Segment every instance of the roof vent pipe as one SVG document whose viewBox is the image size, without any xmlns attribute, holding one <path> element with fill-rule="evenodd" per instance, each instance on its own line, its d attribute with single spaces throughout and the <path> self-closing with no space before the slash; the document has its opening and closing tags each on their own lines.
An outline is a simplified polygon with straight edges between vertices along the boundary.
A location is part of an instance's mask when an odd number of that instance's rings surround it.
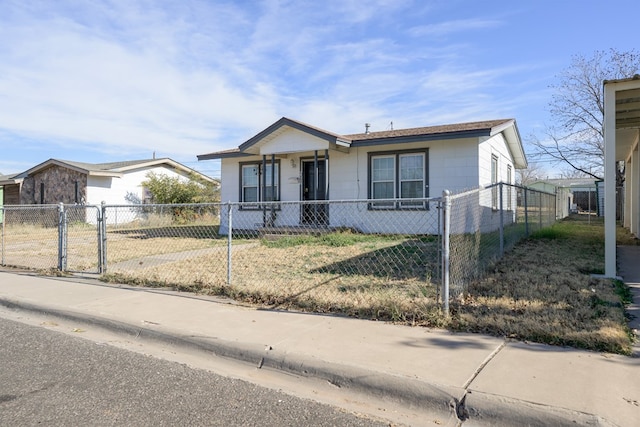
<svg viewBox="0 0 640 427">
<path fill-rule="evenodd" d="M 371 123 L 365 123 L 365 134 L 369 134 L 370 133 L 369 129 L 371 125 L 369 124 Z"/>
</svg>

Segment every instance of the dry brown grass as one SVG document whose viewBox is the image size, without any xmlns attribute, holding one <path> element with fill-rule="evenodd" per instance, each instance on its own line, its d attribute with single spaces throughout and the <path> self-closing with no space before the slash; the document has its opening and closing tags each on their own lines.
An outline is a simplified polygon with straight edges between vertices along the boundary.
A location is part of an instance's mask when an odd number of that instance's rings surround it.
<svg viewBox="0 0 640 427">
<path fill-rule="evenodd" d="M 576 216 L 560 222 L 518 245 L 500 261 L 484 279 L 472 284 L 467 293 L 452 305 L 453 312 L 450 327 L 456 330 L 478 332 L 558 345 L 565 345 L 595 350 L 627 354 L 631 352 L 631 335 L 627 326 L 619 291 L 620 285 L 609 279 L 599 279 L 591 275 L 603 273 L 604 265 L 603 224 L 601 219 L 591 218 L 590 225 L 584 217 Z M 619 239 L 628 239 L 628 235 L 622 230 Z"/>
<path fill-rule="evenodd" d="M 322 238 L 305 237 L 285 242 L 271 242 L 256 240 L 252 243 L 242 242 L 234 246 L 232 259 L 233 271 L 231 285 L 226 284 L 226 251 L 211 251 L 204 255 L 116 275 L 112 280 L 134 280 L 140 283 L 173 287 L 177 289 L 229 296 L 242 301 L 274 308 L 339 313 L 360 317 L 411 322 L 420 322 L 438 312 L 437 298 L 434 285 L 429 282 L 431 266 L 425 265 L 425 251 L 435 251 L 435 242 L 405 237 L 385 238 L 378 236 L 352 235 L 348 233 L 336 233 L 328 242 Z"/>
<path fill-rule="evenodd" d="M 343 232 L 321 237 L 304 236 L 273 242 L 257 239 L 234 239 L 232 284 L 227 283 L 226 240 L 217 235 L 215 226 L 193 227 L 156 227 L 108 231 L 109 274 L 104 279 L 150 286 L 168 286 L 180 290 L 228 296 L 242 302 L 273 308 L 333 313 L 433 327 L 446 327 L 453 330 L 478 332 L 558 345 L 567 345 L 594 350 L 630 354 L 631 338 L 620 297 L 621 283 L 592 277 L 593 273 L 603 273 L 603 224 L 601 219 L 576 216 L 558 223 L 519 244 L 492 268 L 484 278 L 471 284 L 465 293 L 451 302 L 451 316 L 443 317 L 436 292 L 440 284 L 430 279 L 437 262 L 437 243 L 429 238 L 410 236 L 368 236 Z M 42 268 L 51 268 L 44 260 L 57 252 L 57 246 L 44 243 L 56 239 L 56 228 L 25 229 L 6 235 L 6 243 L 12 255 L 25 259 L 43 259 Z M 95 230 L 78 226 L 70 229 L 70 262 L 79 269 L 91 266 L 96 257 Z M 637 244 L 637 240 L 620 228 L 617 240 L 623 244 Z"/>
<path fill-rule="evenodd" d="M 221 250 L 161 265 L 148 267 L 110 278 L 148 285 L 173 287 L 181 290 L 229 296 L 239 301 L 272 308 L 341 313 L 346 315 L 463 331 L 478 332 L 524 340 L 626 354 L 631 352 L 631 335 L 626 325 L 623 305 L 615 283 L 611 280 L 594 278 L 591 274 L 603 272 L 603 222 L 593 217 L 590 224 L 580 216 L 563 221 L 524 241 L 492 267 L 484 279 L 471 284 L 467 292 L 451 303 L 451 317 L 444 317 L 437 302 L 437 283 L 430 283 L 429 274 L 433 266 L 424 266 L 424 259 L 433 256 L 436 243 L 408 237 L 353 236 L 337 233 L 338 242 L 312 238 L 278 244 L 257 240 L 236 246 L 232 255 L 233 271 L 231 285 L 226 284 L 226 252 Z M 621 230 L 619 240 L 633 241 Z"/>
</svg>

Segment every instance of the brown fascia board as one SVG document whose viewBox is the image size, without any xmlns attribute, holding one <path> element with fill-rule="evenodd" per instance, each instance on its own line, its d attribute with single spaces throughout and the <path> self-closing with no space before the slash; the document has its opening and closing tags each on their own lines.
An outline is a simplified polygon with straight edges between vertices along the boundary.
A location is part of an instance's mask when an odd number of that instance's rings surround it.
<svg viewBox="0 0 640 427">
<path fill-rule="evenodd" d="M 238 148 L 240 152 L 243 152 L 250 147 L 254 145 L 271 133 L 284 126 L 288 126 L 301 131 L 312 135 L 330 142 L 337 143 L 339 139 L 344 141 L 345 137 L 295 120 L 290 119 L 286 117 L 282 117 L 282 118 L 240 145 Z"/>
<path fill-rule="evenodd" d="M 211 160 L 218 159 L 228 158 L 247 157 L 253 155 L 248 153 L 243 153 L 237 148 L 235 149 L 227 150 L 210 153 L 207 154 L 197 155 L 197 158 L 199 161 L 204 160 Z"/>
<path fill-rule="evenodd" d="M 352 146 L 364 146 L 394 143 L 399 143 L 447 139 L 453 139 L 475 137 L 490 136 L 493 128 L 497 126 L 508 122 L 513 119 L 502 119 L 498 120 L 472 122 L 416 128 L 399 129 L 390 131 L 386 131 L 346 135 L 346 137 L 352 139 Z"/>
<path fill-rule="evenodd" d="M 285 125 L 314 135 L 339 145 L 347 144 L 354 147 L 404 143 L 412 142 L 492 136 L 497 128 L 502 127 L 507 128 L 512 122 L 516 124 L 514 119 L 503 119 L 414 128 L 401 129 L 386 131 L 344 135 L 339 135 L 284 117 L 242 144 L 236 149 L 226 150 L 197 156 L 198 160 L 204 160 L 243 157 L 253 155 L 242 151 L 250 147 L 275 130 Z"/>
</svg>

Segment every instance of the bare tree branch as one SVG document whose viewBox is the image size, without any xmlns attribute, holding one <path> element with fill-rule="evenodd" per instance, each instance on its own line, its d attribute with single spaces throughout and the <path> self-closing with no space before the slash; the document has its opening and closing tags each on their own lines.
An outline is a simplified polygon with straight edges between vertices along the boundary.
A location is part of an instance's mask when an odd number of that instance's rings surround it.
<svg viewBox="0 0 640 427">
<path fill-rule="evenodd" d="M 604 80 L 628 78 L 640 71 L 640 55 L 636 51 L 620 52 L 614 49 L 606 51 L 595 51 L 591 57 L 576 55 L 572 57 L 571 65 L 558 75 L 558 84 L 550 86 L 556 90 L 549 104 L 549 111 L 555 125 L 548 130 L 544 142 L 534 137 L 531 143 L 537 151 L 532 154 L 545 158 L 550 158 L 552 162 L 564 164 L 584 175 L 600 179 L 604 169 L 604 104 L 602 84 Z"/>
</svg>

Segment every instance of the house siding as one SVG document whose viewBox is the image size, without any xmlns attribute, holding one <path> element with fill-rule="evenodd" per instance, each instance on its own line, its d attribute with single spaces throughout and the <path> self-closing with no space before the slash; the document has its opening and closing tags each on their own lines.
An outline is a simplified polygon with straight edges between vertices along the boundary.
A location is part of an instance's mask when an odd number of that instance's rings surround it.
<svg viewBox="0 0 640 427">
<path fill-rule="evenodd" d="M 86 196 L 87 178 L 85 174 L 66 168 L 58 166 L 52 166 L 43 171 L 37 173 L 24 179 L 20 193 L 20 204 L 56 204 L 61 203 L 68 204 L 72 204 L 76 203 L 76 182 L 78 182 L 79 202 L 86 200 Z M 44 194 L 40 193 L 44 187 Z"/>
<path fill-rule="evenodd" d="M 459 140 L 429 141 L 361 147 L 352 147 L 348 153 L 333 150 L 329 151 L 329 200 L 366 200 L 369 192 L 368 172 L 370 155 L 385 152 L 414 151 L 427 152 L 427 188 L 429 197 L 440 197 L 445 189 L 455 192 L 478 187 L 478 138 L 468 138 Z M 417 234 L 433 234 L 438 232 L 437 209 L 414 211 L 394 210 L 394 221 L 387 221 L 388 211 L 369 210 L 364 204 L 330 205 L 329 218 L 332 227 L 352 227 L 364 232 L 374 232 L 389 233 L 402 231 Z M 280 169 L 281 201 L 301 201 L 302 188 L 301 163 L 303 159 L 313 159 L 314 151 L 288 153 L 286 158 L 280 158 Z M 239 202 L 240 198 L 240 164 L 253 161 L 262 163 L 262 156 L 222 159 L 221 166 L 222 183 L 221 201 Z M 244 210 L 234 215 L 234 227 L 252 229 L 263 222 L 263 211 Z M 276 216 L 276 226 L 297 226 L 300 218 L 299 205 L 283 204 Z M 300 146 L 291 137 L 294 132 L 286 132 L 261 148 L 266 152 L 292 146 L 299 150 Z M 227 215 L 224 209 L 221 215 L 221 233 L 228 233 Z M 419 228 L 411 225 L 411 229 L 400 230 L 397 224 L 422 224 Z M 323 158 L 325 153 L 323 149 L 318 151 L 318 156 Z M 280 138 L 286 140 L 286 144 L 281 143 Z M 302 133 L 306 138 L 311 136 Z"/>
<path fill-rule="evenodd" d="M 87 204 L 100 204 L 103 202 L 116 205 L 142 203 L 144 197 L 143 192 L 142 182 L 147 179 L 147 174 L 152 172 L 156 174 L 187 179 L 188 178 L 172 169 L 160 166 L 149 167 L 127 172 L 121 177 L 88 176 L 87 189 Z"/>
<path fill-rule="evenodd" d="M 4 186 L 4 205 L 16 205 L 20 204 L 20 184 L 12 184 Z"/>
</svg>

